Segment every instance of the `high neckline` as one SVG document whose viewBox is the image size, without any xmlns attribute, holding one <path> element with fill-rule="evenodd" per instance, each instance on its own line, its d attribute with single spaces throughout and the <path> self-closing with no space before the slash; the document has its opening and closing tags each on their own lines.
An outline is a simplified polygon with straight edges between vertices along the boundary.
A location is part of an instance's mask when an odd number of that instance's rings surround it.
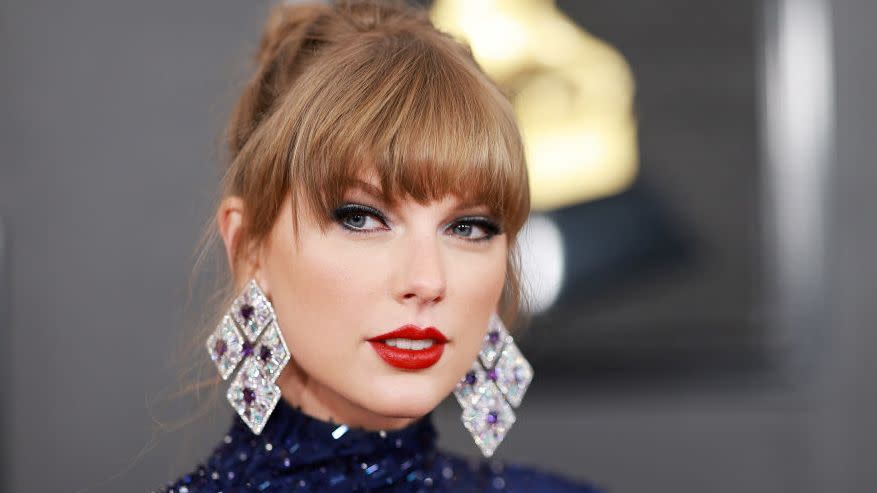
<svg viewBox="0 0 877 493">
<path fill-rule="evenodd" d="M 259 436 L 255 434 L 235 413 L 230 429 L 208 460 L 191 473 L 185 475 L 161 490 L 165 493 L 209 493 L 232 492 L 288 493 L 297 492 L 346 493 L 351 491 L 412 493 L 427 490 L 446 493 L 485 491 L 488 487 L 513 492 L 538 491 L 546 493 L 598 493 L 586 484 L 576 484 L 542 472 L 514 466 L 509 467 L 500 462 L 466 459 L 440 452 L 436 447 L 436 433 L 430 413 L 397 430 L 372 431 L 314 418 L 281 398 Z"/>
<path fill-rule="evenodd" d="M 337 458 L 349 457 L 355 460 L 360 460 L 365 457 L 378 457 L 390 454 L 394 455 L 421 456 L 435 450 L 436 442 L 436 431 L 432 422 L 432 413 L 422 416 L 402 428 L 394 430 L 376 431 L 320 419 L 304 413 L 300 407 L 293 405 L 281 398 L 273 411 L 260 435 L 255 435 L 237 415 L 233 416 L 234 422 L 229 435 L 236 441 L 245 440 L 261 442 L 268 448 L 280 447 L 291 452 L 304 448 L 305 454 L 291 454 L 291 457 L 307 457 L 308 462 L 315 462 L 330 458 Z"/>
</svg>

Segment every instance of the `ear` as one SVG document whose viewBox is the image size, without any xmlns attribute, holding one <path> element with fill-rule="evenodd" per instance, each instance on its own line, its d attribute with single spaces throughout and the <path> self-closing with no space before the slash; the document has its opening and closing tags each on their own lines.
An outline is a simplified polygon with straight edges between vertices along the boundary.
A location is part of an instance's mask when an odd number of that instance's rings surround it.
<svg viewBox="0 0 877 493">
<path fill-rule="evenodd" d="M 217 225 L 225 246 L 229 268 L 235 280 L 247 281 L 258 271 L 258 260 L 257 256 L 248 245 L 241 244 L 243 236 L 244 201 L 238 196 L 229 196 L 222 200 L 216 214 Z M 247 251 L 239 252 L 242 247 Z M 237 256 L 237 265 L 234 264 Z"/>
</svg>

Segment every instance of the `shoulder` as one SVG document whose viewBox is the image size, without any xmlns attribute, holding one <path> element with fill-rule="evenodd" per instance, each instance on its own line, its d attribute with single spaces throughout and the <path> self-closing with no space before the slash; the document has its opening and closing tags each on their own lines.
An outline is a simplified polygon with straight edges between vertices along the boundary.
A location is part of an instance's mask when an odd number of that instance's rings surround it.
<svg viewBox="0 0 877 493">
<path fill-rule="evenodd" d="M 542 468 L 490 459 L 470 460 L 451 455 L 445 455 L 444 459 L 447 469 L 443 470 L 444 478 L 474 491 L 501 491 L 508 493 L 607 493 L 603 487 L 582 479 L 565 476 Z"/>
</svg>

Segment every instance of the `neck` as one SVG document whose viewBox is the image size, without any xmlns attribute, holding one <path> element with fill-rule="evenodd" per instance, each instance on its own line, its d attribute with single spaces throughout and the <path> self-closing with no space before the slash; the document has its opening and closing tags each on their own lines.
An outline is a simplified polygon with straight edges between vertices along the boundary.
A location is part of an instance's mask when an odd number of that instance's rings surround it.
<svg viewBox="0 0 877 493">
<path fill-rule="evenodd" d="M 405 417 L 395 417 L 378 414 L 350 400 L 314 379 L 292 359 L 278 378 L 276 383 L 280 387 L 282 398 L 292 405 L 299 407 L 303 413 L 320 420 L 333 422 L 372 431 L 401 429 L 412 423 L 417 418 Z"/>
</svg>

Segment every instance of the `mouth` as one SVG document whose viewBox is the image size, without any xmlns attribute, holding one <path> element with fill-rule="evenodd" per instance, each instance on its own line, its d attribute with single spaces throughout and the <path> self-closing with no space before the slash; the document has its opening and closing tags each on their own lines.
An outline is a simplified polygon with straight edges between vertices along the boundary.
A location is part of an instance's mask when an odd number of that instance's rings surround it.
<svg viewBox="0 0 877 493">
<path fill-rule="evenodd" d="M 407 370 L 416 370 L 428 368 L 439 361 L 443 353 L 445 344 L 449 341 L 440 331 L 433 327 L 422 329 L 412 325 L 407 325 L 396 330 L 368 339 L 372 347 L 383 360 L 394 367 Z"/>
</svg>

